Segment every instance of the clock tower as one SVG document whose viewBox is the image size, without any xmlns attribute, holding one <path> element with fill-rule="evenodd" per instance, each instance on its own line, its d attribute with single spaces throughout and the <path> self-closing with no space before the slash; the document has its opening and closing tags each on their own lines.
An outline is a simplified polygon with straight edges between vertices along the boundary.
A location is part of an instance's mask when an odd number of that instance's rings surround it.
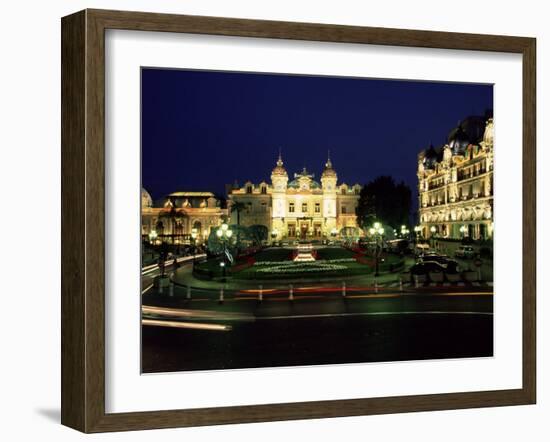
<svg viewBox="0 0 550 442">
<path fill-rule="evenodd" d="M 284 218 L 286 214 L 286 196 L 288 180 L 288 175 L 283 165 L 281 154 L 280 153 L 276 165 L 271 174 L 272 188 L 272 231 L 277 233 L 276 239 L 280 239 L 281 237 L 286 236 L 284 221 Z"/>
<path fill-rule="evenodd" d="M 323 193 L 323 216 L 325 220 L 324 226 L 325 234 L 329 237 L 332 231 L 336 226 L 337 207 L 336 203 L 337 175 L 332 166 L 332 163 L 329 156 L 325 165 L 321 178 Z"/>
</svg>

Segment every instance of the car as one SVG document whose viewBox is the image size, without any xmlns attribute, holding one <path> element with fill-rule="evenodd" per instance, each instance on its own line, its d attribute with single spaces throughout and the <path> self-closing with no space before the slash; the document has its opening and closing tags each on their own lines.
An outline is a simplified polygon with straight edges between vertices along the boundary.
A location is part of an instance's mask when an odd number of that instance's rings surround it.
<svg viewBox="0 0 550 442">
<path fill-rule="evenodd" d="M 455 275 L 459 273 L 458 263 L 453 260 L 448 260 L 445 266 L 439 262 L 433 261 L 422 261 L 417 263 L 410 268 L 409 272 L 411 276 L 411 280 L 412 282 L 415 275 L 425 275 L 431 280 L 436 279 L 429 274 L 433 274 L 440 273 L 442 275 L 437 277 L 438 282 L 444 278 L 442 277 L 450 274 Z"/>
<path fill-rule="evenodd" d="M 457 268 L 458 264 L 456 261 L 450 258 L 446 255 L 442 255 L 434 254 L 431 253 L 429 254 L 424 255 L 420 258 L 421 262 L 432 261 L 437 262 L 444 266 L 447 270 L 448 267 L 450 269 Z"/>
<path fill-rule="evenodd" d="M 419 282 L 423 282 L 429 279 L 429 273 L 440 273 L 443 275 L 446 270 L 444 266 L 437 262 L 433 261 L 423 261 L 415 264 L 409 270 L 405 275 L 411 282 L 415 282 L 415 277 Z"/>
<path fill-rule="evenodd" d="M 462 258 L 473 258 L 477 256 L 477 254 L 472 246 L 468 246 L 462 245 L 458 247 L 458 248 L 455 252 L 455 257 Z"/>
<path fill-rule="evenodd" d="M 429 252 L 430 248 L 428 244 L 419 243 L 415 245 L 414 250 L 414 255 L 417 257 L 419 257 Z"/>
<path fill-rule="evenodd" d="M 434 261 L 423 261 L 417 263 L 413 265 L 410 269 L 411 274 L 424 274 L 430 272 L 445 272 L 445 267 L 438 262 Z"/>
</svg>

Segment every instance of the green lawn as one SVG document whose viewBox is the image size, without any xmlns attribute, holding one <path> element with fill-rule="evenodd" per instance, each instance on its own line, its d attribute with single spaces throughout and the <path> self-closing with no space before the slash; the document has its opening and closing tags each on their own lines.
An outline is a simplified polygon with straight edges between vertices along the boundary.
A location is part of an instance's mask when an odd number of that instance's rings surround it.
<svg viewBox="0 0 550 442">
<path fill-rule="evenodd" d="M 231 267 L 227 269 L 227 275 L 235 279 L 257 280 L 290 279 L 296 279 L 351 276 L 369 274 L 374 271 L 374 266 L 353 261 L 354 252 L 337 246 L 317 249 L 317 261 L 309 263 L 296 263 L 290 260 L 293 250 L 289 248 L 271 248 L 258 252 L 254 257 L 256 264 L 251 267 L 245 268 L 239 271 L 231 271 Z M 220 259 L 213 259 L 195 264 L 195 276 L 206 278 L 219 277 L 223 274 L 220 265 Z M 403 266 L 403 259 L 397 255 L 389 254 L 384 257 L 384 262 L 379 263 L 380 272 L 397 271 Z M 239 261 L 236 265 L 242 264 Z"/>
<path fill-rule="evenodd" d="M 254 266 L 241 271 L 232 275 L 234 279 L 264 280 L 287 279 L 301 279 L 327 277 L 339 277 L 346 276 L 363 275 L 371 273 L 373 269 L 366 265 L 355 262 L 348 262 L 340 264 L 343 267 L 335 270 L 314 270 L 315 263 L 311 263 L 311 268 L 308 263 L 303 265 L 302 269 L 308 269 L 310 270 L 300 272 L 292 271 L 293 267 L 289 265 L 288 271 L 282 270 L 276 272 L 268 271 L 259 271 L 260 267 Z"/>
<path fill-rule="evenodd" d="M 339 247 L 323 248 L 317 250 L 317 261 L 309 263 L 295 263 L 290 260 L 293 250 L 289 248 L 280 248 L 267 249 L 259 253 L 255 257 L 256 263 L 261 263 L 232 274 L 234 279 L 277 279 L 281 278 L 288 279 L 296 279 L 328 277 L 358 275 L 371 273 L 372 269 L 367 265 L 361 264 L 354 261 L 348 262 L 335 262 L 337 263 L 325 262 L 332 260 L 353 259 L 353 252 Z M 272 264 L 260 264 L 262 263 L 274 263 Z"/>
<path fill-rule="evenodd" d="M 328 260 L 333 259 L 340 259 L 351 258 L 355 255 L 352 251 L 339 247 L 322 248 L 317 250 L 318 254 L 317 255 L 318 259 Z"/>
</svg>

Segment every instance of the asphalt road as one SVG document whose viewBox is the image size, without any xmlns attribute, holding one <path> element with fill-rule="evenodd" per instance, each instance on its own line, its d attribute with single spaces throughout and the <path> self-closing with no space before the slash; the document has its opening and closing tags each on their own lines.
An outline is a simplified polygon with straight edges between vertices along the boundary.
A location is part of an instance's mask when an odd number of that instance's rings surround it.
<svg viewBox="0 0 550 442">
<path fill-rule="evenodd" d="M 156 307 L 144 314 L 145 321 L 169 321 L 174 327 L 146 325 L 142 326 L 142 367 L 144 372 L 156 372 L 328 364 L 493 356 L 493 298 L 490 292 L 453 292 L 430 293 L 389 293 L 351 295 L 344 298 L 329 293 L 297 297 L 292 301 L 279 296 L 262 302 L 244 297 L 221 304 L 211 299 L 184 301 L 164 296 L 165 302 L 155 302 Z"/>
<path fill-rule="evenodd" d="M 372 362 L 475 357 L 488 357 L 493 355 L 493 315 L 435 314 L 416 314 L 340 317 L 317 317 L 240 322 L 229 331 L 184 330 L 171 328 L 144 326 L 142 332 L 142 372 L 159 372 L 248 368 Z"/>
</svg>

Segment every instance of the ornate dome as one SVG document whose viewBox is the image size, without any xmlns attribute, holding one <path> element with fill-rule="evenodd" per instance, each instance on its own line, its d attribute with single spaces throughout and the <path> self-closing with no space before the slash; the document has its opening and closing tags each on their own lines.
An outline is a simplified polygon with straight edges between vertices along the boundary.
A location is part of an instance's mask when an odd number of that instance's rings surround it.
<svg viewBox="0 0 550 442">
<path fill-rule="evenodd" d="M 145 208 L 150 208 L 153 206 L 153 202 L 151 197 L 149 193 L 143 188 L 141 190 L 141 203 L 142 209 Z"/>
<path fill-rule="evenodd" d="M 272 176 L 281 176 L 288 177 L 287 171 L 286 170 L 283 166 L 284 162 L 283 164 L 282 158 L 280 153 L 277 161 L 276 166 L 272 171 Z"/>
<path fill-rule="evenodd" d="M 322 174 L 322 178 L 337 178 L 337 174 L 333 168 L 332 163 L 330 159 L 330 157 L 328 157 L 326 164 L 325 162 L 325 167 Z"/>
<path fill-rule="evenodd" d="M 461 125 L 459 125 L 451 131 L 448 138 L 448 143 L 454 155 L 463 155 L 467 147 L 470 143 L 469 137 L 463 129 Z"/>
<path fill-rule="evenodd" d="M 436 150 L 433 145 L 429 145 L 431 146 L 425 151 L 424 160 L 423 158 L 424 167 L 428 169 L 433 169 L 438 160 L 438 154 Z"/>
<path fill-rule="evenodd" d="M 317 189 L 321 188 L 321 185 L 316 181 L 312 179 L 309 179 L 307 183 L 308 188 L 313 189 Z M 301 187 L 299 179 L 294 179 L 288 183 L 288 187 L 297 189 L 301 188 Z"/>
<path fill-rule="evenodd" d="M 304 166 L 303 171 L 294 174 L 294 179 L 288 185 L 289 188 L 294 188 L 303 190 L 320 188 L 321 187 L 319 183 L 313 179 L 315 174 L 310 174 Z"/>
</svg>

